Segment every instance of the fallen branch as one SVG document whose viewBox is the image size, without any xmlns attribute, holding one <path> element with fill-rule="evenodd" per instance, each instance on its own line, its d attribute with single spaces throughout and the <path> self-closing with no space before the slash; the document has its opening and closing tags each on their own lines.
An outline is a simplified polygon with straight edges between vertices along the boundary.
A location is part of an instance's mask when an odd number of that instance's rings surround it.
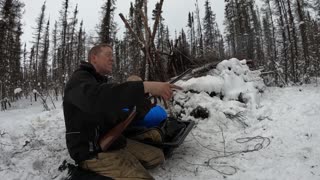
<svg viewBox="0 0 320 180">
<path fill-rule="evenodd" d="M 218 126 L 221 131 L 222 137 L 222 141 L 224 148 L 223 150 L 224 154 L 225 156 L 226 154 L 226 145 L 225 141 L 226 143 L 223 130 L 221 126 L 219 124 Z"/>
<path fill-rule="evenodd" d="M 131 26 L 130 26 L 128 22 L 125 18 L 121 12 L 119 15 L 122 20 L 125 24 L 126 28 L 128 28 L 129 32 L 132 34 L 142 47 L 144 47 L 144 43 L 143 42 L 139 37 L 133 30 Z"/>
</svg>

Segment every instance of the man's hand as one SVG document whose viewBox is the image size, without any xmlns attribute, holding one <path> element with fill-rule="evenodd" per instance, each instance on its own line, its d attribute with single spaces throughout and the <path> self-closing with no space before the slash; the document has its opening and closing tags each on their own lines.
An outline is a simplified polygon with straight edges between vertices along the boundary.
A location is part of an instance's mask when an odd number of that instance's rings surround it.
<svg viewBox="0 0 320 180">
<path fill-rule="evenodd" d="M 144 89 L 145 93 L 149 93 L 154 96 L 159 96 L 165 99 L 165 100 L 169 100 L 172 96 L 173 92 L 173 90 L 182 90 L 182 88 L 176 85 L 165 82 L 159 82 L 149 81 L 145 81 L 144 83 L 143 81 L 144 87 Z"/>
<path fill-rule="evenodd" d="M 153 105 L 152 102 L 149 100 L 151 99 L 145 98 L 143 102 L 143 104 L 139 105 L 136 106 L 137 115 L 136 116 L 136 120 L 140 120 L 144 119 L 145 115 L 150 111 L 150 109 L 154 107 L 154 103 Z"/>
</svg>

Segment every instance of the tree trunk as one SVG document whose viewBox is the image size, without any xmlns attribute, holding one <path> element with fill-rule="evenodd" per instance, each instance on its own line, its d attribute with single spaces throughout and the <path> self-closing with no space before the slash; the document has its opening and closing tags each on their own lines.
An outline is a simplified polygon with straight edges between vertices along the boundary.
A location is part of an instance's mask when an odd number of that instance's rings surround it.
<svg viewBox="0 0 320 180">
<path fill-rule="evenodd" d="M 306 20 L 304 16 L 303 8 L 300 2 L 300 0 L 296 0 L 297 5 L 297 9 L 300 22 L 299 25 L 301 36 L 302 41 L 303 55 L 305 63 L 304 68 L 304 74 L 306 77 L 308 69 L 310 66 L 309 49 L 309 44 L 307 36 L 307 24 Z"/>
</svg>

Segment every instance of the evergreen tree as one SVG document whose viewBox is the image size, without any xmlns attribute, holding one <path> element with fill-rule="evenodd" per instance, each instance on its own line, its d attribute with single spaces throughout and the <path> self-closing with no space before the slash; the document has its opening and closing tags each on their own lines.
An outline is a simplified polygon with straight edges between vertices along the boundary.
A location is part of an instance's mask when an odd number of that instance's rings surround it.
<svg viewBox="0 0 320 180">
<path fill-rule="evenodd" d="M 23 79 L 22 71 L 21 62 L 20 64 L 22 52 L 21 46 L 22 46 L 21 40 L 22 30 L 22 25 L 19 19 L 16 23 L 16 30 L 14 33 L 14 40 L 12 48 L 12 57 L 10 60 L 11 63 L 12 61 L 11 68 L 11 73 L 12 71 L 11 78 L 11 83 L 14 89 L 15 88 L 22 87 L 22 77 Z"/>
<path fill-rule="evenodd" d="M 99 38 L 101 43 L 112 43 L 113 35 L 114 31 L 115 33 L 116 26 L 114 21 L 113 20 L 114 13 L 115 7 L 115 0 L 107 0 L 105 4 L 102 8 L 103 12 L 103 16 L 102 21 L 100 27 L 99 34 Z"/>
<path fill-rule="evenodd" d="M 37 84 L 38 84 L 39 78 L 39 70 L 38 72 L 39 66 L 39 58 L 40 52 L 42 47 L 41 46 L 42 35 L 44 27 L 43 27 L 45 22 L 45 18 L 46 2 L 43 3 L 40 14 L 36 20 L 37 26 L 35 29 L 35 31 L 36 31 L 34 35 L 35 41 L 34 40 L 35 46 L 35 64 L 34 66 L 35 68 L 33 72 L 34 73 L 33 75 L 34 85 L 33 83 L 34 89 Z"/>
<path fill-rule="evenodd" d="M 287 32 L 289 37 L 291 60 L 290 64 L 291 68 L 291 74 L 293 82 L 296 83 L 298 82 L 298 77 L 297 66 L 299 54 L 298 53 L 297 35 L 296 32 L 296 25 L 294 17 L 292 10 L 292 5 L 290 1 L 288 0 L 285 1 L 287 2 L 282 2 L 283 4 L 287 3 L 286 7 L 284 4 L 285 11 L 287 14 L 286 20 L 287 24 Z"/>
<path fill-rule="evenodd" d="M 167 46 L 167 41 L 166 43 L 164 36 L 165 38 L 166 29 L 164 24 L 164 20 L 166 20 L 161 16 L 163 15 L 160 15 L 159 22 L 157 33 L 156 43 L 156 48 L 162 52 L 169 50 L 167 49 L 169 48 L 164 46 Z M 155 8 L 152 12 L 152 19 L 155 20 L 156 20 L 156 16 L 157 16 L 159 12 L 160 3 L 156 3 Z M 161 10 L 160 14 L 163 12 Z"/>
<path fill-rule="evenodd" d="M 73 15 L 73 16 L 68 24 L 67 31 L 68 29 L 67 38 L 67 54 L 66 58 L 67 62 L 66 61 L 67 69 L 67 74 L 69 77 L 74 70 L 75 70 L 76 66 L 75 67 L 76 62 L 75 61 L 76 51 L 77 45 L 74 44 L 76 43 L 75 39 L 77 39 L 76 27 L 78 22 L 77 16 L 78 14 L 78 8 L 77 4 L 74 10 Z"/>
<path fill-rule="evenodd" d="M 302 0 L 296 0 L 296 5 L 297 13 L 299 21 L 299 27 L 301 38 L 303 52 L 304 68 L 303 73 L 305 77 L 304 80 L 309 81 L 309 77 L 306 77 L 308 73 L 308 70 L 310 70 L 310 61 L 309 46 L 309 42 L 307 34 L 308 34 L 308 27 L 310 26 L 309 23 L 305 17 L 306 16 L 305 14 L 304 1 Z"/>
<path fill-rule="evenodd" d="M 50 43 L 49 34 L 50 23 L 48 19 L 47 24 L 45 30 L 43 41 L 43 47 L 41 51 L 40 58 L 40 68 L 39 68 L 41 87 L 42 90 L 47 89 L 47 85 L 48 69 L 49 51 L 49 47 Z"/>
<path fill-rule="evenodd" d="M 63 3 L 63 7 L 61 11 L 60 12 L 60 18 L 59 22 L 60 26 L 60 35 L 59 33 L 60 39 L 57 50 L 58 52 L 58 64 L 58 70 L 59 82 L 61 86 L 62 90 L 63 88 L 67 78 L 67 74 L 66 70 L 67 70 L 66 66 L 67 58 L 67 40 L 68 20 L 68 16 L 69 4 L 69 0 L 65 0 Z"/>
<path fill-rule="evenodd" d="M 194 14 L 190 12 L 189 11 L 188 18 L 188 25 L 187 25 L 189 28 L 188 32 L 189 34 L 189 39 L 190 49 L 191 55 L 195 57 L 196 55 L 196 50 L 195 35 L 195 31 Z"/>
<path fill-rule="evenodd" d="M 53 88 L 55 93 L 56 99 L 58 99 L 59 91 L 59 82 L 60 76 L 58 75 L 60 71 L 59 70 L 58 52 L 58 23 L 59 22 L 55 21 L 54 28 L 52 32 L 52 48 L 51 52 L 52 60 L 52 67 L 51 82 L 50 86 Z"/>
<path fill-rule="evenodd" d="M 76 68 L 80 63 L 80 61 L 82 61 L 86 60 L 85 53 L 86 55 L 85 46 L 86 36 L 83 26 L 83 21 L 81 21 L 79 30 L 77 38 L 77 44 L 78 44 L 76 52 L 75 64 Z"/>
<path fill-rule="evenodd" d="M 254 54 L 254 58 L 259 65 L 260 65 L 264 64 L 265 60 L 264 61 L 265 56 L 263 50 L 263 37 L 262 24 L 260 20 L 260 13 L 258 9 L 258 8 L 253 7 L 255 6 L 254 1 L 249 1 L 249 11 L 251 15 L 252 19 L 251 22 L 253 30 L 252 34 L 254 41 L 255 44 L 253 46 Z"/>
<path fill-rule="evenodd" d="M 195 12 L 197 23 L 196 39 L 197 51 L 197 57 L 203 57 L 204 52 L 203 49 L 203 39 L 202 28 L 200 16 L 200 10 L 198 0 L 196 0 L 196 5 L 195 3 L 196 8 Z"/>
<path fill-rule="evenodd" d="M 320 32 L 320 28 L 319 24 L 316 19 L 312 19 L 309 13 L 308 14 L 307 18 L 308 17 L 310 24 L 310 32 L 319 32 L 317 33 L 308 33 L 308 37 L 310 44 L 309 43 L 310 53 L 312 57 L 311 60 L 311 70 L 310 75 L 318 77 L 320 76 Z"/>
<path fill-rule="evenodd" d="M 215 19 L 215 15 L 212 10 L 209 0 L 206 0 L 205 3 L 204 8 L 205 6 L 205 16 L 203 20 L 204 41 L 204 47 L 206 50 L 207 52 L 209 49 L 209 52 L 215 48 L 216 37 L 215 36 L 215 26 L 217 25 Z"/>
<path fill-rule="evenodd" d="M 124 47 L 127 47 L 127 52 L 126 50 L 128 56 L 126 66 L 130 67 L 128 73 L 136 74 L 143 78 L 143 80 L 145 76 L 146 64 L 145 58 L 143 57 L 143 53 L 142 53 L 140 44 L 137 41 L 132 34 L 127 31 L 128 39 L 128 44 L 123 44 Z M 143 27 L 141 13 L 140 15 L 139 9 L 143 9 L 143 1 L 141 0 L 135 0 L 135 4 L 131 4 L 129 15 L 129 21 L 134 31 L 140 39 L 144 39 L 143 36 Z M 130 63 L 133 66 L 129 66 Z"/>
<path fill-rule="evenodd" d="M 279 62 L 282 64 L 284 64 L 284 73 L 285 79 L 284 77 L 285 83 L 288 83 L 289 79 L 289 56 L 288 49 L 289 43 L 288 38 L 289 40 L 289 34 L 286 33 L 285 23 L 286 21 L 284 10 L 284 5 L 282 2 L 278 1 L 274 1 L 276 8 L 276 12 L 279 16 L 279 21 L 278 19 L 279 24 L 278 24 L 280 28 L 280 31 L 282 39 L 281 41 L 282 43 L 282 48 L 279 54 L 281 55 L 282 53 L 282 56 L 279 56 Z"/>
<path fill-rule="evenodd" d="M 22 63 L 23 71 L 23 75 L 22 79 L 24 83 L 27 79 L 27 74 L 28 70 L 27 68 L 28 66 L 27 61 L 27 57 L 28 51 L 27 53 L 26 43 L 24 44 L 23 53 L 23 65 Z M 26 89 L 25 87 L 24 89 Z"/>
<path fill-rule="evenodd" d="M 212 10 L 211 6 L 208 0 L 206 0 L 204 5 L 205 9 L 205 15 L 203 20 L 204 42 L 204 51 L 209 58 L 214 59 L 220 59 L 222 58 L 224 53 L 222 54 L 220 53 L 224 51 L 223 45 L 221 48 L 220 44 L 221 38 L 222 37 L 219 30 L 218 24 L 217 24 L 215 15 Z"/>
<path fill-rule="evenodd" d="M 264 66 L 271 70 L 275 70 L 276 68 L 275 62 L 278 58 L 276 35 L 275 22 L 274 24 L 273 9 L 270 0 L 264 0 L 264 5 L 265 5 L 262 11 L 264 15 L 262 25 L 263 23 L 263 29 L 264 35 L 263 33 L 264 41 L 264 47 L 265 57 L 266 63 L 265 61 Z M 276 78 L 276 84 L 277 82 L 277 76 Z"/>
<path fill-rule="evenodd" d="M 225 21 L 224 23 L 226 27 L 225 28 L 226 39 L 228 48 L 227 53 L 228 56 L 231 57 L 236 55 L 238 50 L 237 49 L 236 45 L 237 39 L 237 35 L 236 26 L 237 28 L 236 21 L 237 23 L 236 19 L 237 17 L 235 13 L 235 4 L 234 0 L 228 0 L 230 1 L 226 1 L 225 8 Z"/>
<path fill-rule="evenodd" d="M 183 72 L 187 69 L 190 68 L 191 63 L 190 60 L 189 43 L 188 45 L 187 37 L 184 31 L 184 29 L 182 29 L 179 36 L 175 39 L 174 52 L 173 54 L 175 55 L 174 57 L 171 61 L 168 68 L 168 74 L 172 76 L 174 76 Z"/>
<path fill-rule="evenodd" d="M 22 11 L 24 4 L 17 0 L 6 0 L 2 1 L 2 5 L 0 11 L 0 64 L 0 101 L 4 98 L 9 98 L 13 99 L 14 95 L 14 89 L 21 85 L 22 78 L 21 71 L 21 65 L 20 63 L 22 51 L 21 48 L 21 42 L 20 38 L 22 33 L 21 17 Z"/>
</svg>

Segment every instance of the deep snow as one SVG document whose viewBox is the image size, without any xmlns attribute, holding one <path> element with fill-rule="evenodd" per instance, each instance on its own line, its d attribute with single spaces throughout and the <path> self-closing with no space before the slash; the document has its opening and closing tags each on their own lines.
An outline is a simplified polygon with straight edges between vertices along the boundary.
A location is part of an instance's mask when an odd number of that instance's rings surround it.
<svg viewBox="0 0 320 180">
<path fill-rule="evenodd" d="M 183 119 L 196 121 L 196 125 L 182 145 L 175 150 L 173 156 L 165 162 L 162 166 L 151 171 L 152 175 L 157 179 L 224 179 L 237 180 L 241 179 L 278 180 L 316 180 L 320 179 L 320 86 L 314 84 L 281 88 L 270 87 L 266 88 L 263 84 L 258 71 L 250 71 L 243 61 L 232 59 L 220 64 L 206 76 L 178 82 L 185 90 L 175 93 L 173 110 L 176 115 L 180 115 Z M 61 101 L 55 102 L 57 109 L 44 112 L 41 103 L 30 104 L 29 100 L 20 100 L 9 110 L 0 112 L 0 179 L 26 179 L 30 180 L 41 179 L 62 179 L 68 174 L 66 170 L 59 171 L 59 167 L 65 159 L 72 164 L 66 148 L 64 135 L 65 131 Z M 209 118 L 203 119 L 196 119 L 190 115 L 191 111 L 198 106 L 209 109 Z M 238 101 L 241 92 L 242 103 Z"/>
</svg>

